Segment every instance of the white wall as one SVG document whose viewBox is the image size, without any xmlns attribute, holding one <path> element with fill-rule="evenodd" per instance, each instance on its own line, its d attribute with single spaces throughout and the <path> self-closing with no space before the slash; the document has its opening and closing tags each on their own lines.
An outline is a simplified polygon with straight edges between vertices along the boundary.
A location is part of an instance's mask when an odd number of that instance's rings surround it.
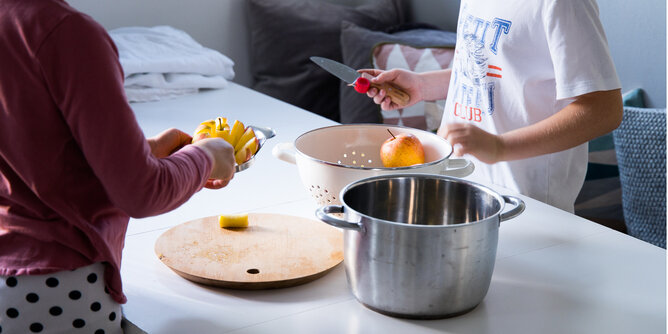
<svg viewBox="0 0 668 334">
<path fill-rule="evenodd" d="M 248 38 L 247 23 L 245 16 L 245 0 L 104 0 L 65 0 L 73 7 L 91 16 L 107 29 L 111 29 L 126 26 L 146 26 L 169 25 L 186 32 L 201 44 L 209 48 L 217 50 L 229 57 L 235 62 L 235 71 L 237 75 L 233 81 L 248 87 L 252 81 L 249 72 Z"/>
<path fill-rule="evenodd" d="M 624 91 L 636 88 L 642 88 L 646 93 L 646 100 L 650 107 L 666 107 L 666 0 L 598 0 L 601 20 L 605 29 L 612 56 L 616 66 Z"/>
<path fill-rule="evenodd" d="M 72 6 L 90 15 L 108 29 L 124 26 L 141 25 L 139 26 L 171 25 L 186 32 L 203 45 L 221 52 L 235 61 L 235 70 L 237 75 L 234 81 L 249 87 L 251 80 L 248 59 L 248 33 L 245 15 L 245 0 L 191 0 L 186 2 L 179 0 L 68 0 Z M 646 92 L 646 99 L 651 107 L 666 107 L 666 0 L 598 0 L 602 22 L 606 31 L 612 55 L 625 91 L 635 88 L 643 88 Z M 412 16 L 416 20 L 437 25 L 442 29 L 455 30 L 460 0 L 405 0 Z M 333 2 L 352 4 L 362 2 L 366 0 L 323 0 Z"/>
</svg>

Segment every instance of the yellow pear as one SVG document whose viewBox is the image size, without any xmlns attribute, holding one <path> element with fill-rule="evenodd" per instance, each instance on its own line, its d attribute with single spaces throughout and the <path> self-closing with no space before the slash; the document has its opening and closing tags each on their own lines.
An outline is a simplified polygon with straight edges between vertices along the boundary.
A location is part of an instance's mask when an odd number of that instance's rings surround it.
<svg viewBox="0 0 668 334">
<path fill-rule="evenodd" d="M 415 135 L 407 133 L 401 133 L 395 136 L 390 132 L 392 136 L 385 141 L 381 146 L 380 155 L 382 163 L 386 167 L 402 167 L 425 163 L 425 156 L 423 147 L 419 139 Z"/>
</svg>

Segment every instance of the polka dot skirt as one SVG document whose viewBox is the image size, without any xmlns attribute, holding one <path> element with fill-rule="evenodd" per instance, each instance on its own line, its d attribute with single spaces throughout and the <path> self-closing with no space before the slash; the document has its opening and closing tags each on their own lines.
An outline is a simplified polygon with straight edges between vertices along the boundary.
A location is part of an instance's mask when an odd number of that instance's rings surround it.
<svg viewBox="0 0 668 334">
<path fill-rule="evenodd" d="M 62 271 L 46 275 L 26 276 L 0 276 L 0 334 L 13 333 L 72 333 L 115 334 L 122 333 L 121 324 L 121 306 L 111 298 L 103 282 L 104 265 L 100 262 L 71 271 Z"/>
</svg>

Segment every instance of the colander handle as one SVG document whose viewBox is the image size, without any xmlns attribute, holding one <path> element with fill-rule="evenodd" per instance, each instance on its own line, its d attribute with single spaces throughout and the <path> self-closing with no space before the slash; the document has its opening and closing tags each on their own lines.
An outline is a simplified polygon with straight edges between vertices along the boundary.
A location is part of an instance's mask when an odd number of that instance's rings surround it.
<svg viewBox="0 0 668 334">
<path fill-rule="evenodd" d="M 447 176 L 460 177 L 464 177 L 469 175 L 473 173 L 475 166 L 473 162 L 467 159 L 460 158 L 458 159 L 448 159 L 447 168 L 440 173 Z"/>
<path fill-rule="evenodd" d="M 315 213 L 317 217 L 322 221 L 332 226 L 339 228 L 354 230 L 359 232 L 363 232 L 363 226 L 359 223 L 354 223 L 339 219 L 329 215 L 330 214 L 343 213 L 344 209 L 343 206 L 337 205 L 331 205 L 318 208 Z"/>
<path fill-rule="evenodd" d="M 273 156 L 279 159 L 292 164 L 296 164 L 295 153 L 296 155 L 296 150 L 293 143 L 287 142 L 282 142 L 284 143 L 279 143 L 275 145 L 272 151 Z"/>
<path fill-rule="evenodd" d="M 500 214 L 500 222 L 514 218 L 520 214 L 525 210 L 525 205 L 524 201 L 519 198 L 513 196 L 503 195 L 504 201 L 509 204 L 513 204 L 515 207 L 505 212 Z"/>
</svg>

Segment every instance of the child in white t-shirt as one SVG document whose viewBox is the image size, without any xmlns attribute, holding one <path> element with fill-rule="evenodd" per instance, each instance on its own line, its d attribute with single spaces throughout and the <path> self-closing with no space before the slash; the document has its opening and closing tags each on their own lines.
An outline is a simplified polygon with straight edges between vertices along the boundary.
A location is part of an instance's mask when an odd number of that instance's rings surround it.
<svg viewBox="0 0 668 334">
<path fill-rule="evenodd" d="M 452 69 L 419 74 L 399 69 L 387 71 L 361 70 L 376 77 L 371 82 L 392 82 L 406 89 L 411 98 L 407 105 L 398 105 L 386 97 L 386 92 L 372 89 L 367 94 L 385 110 L 402 108 L 422 100 L 437 100 L 447 96 L 442 123 L 438 133 L 454 145 L 456 155 L 468 154 L 477 167 L 470 178 L 475 181 L 499 185 L 573 213 L 575 200 L 583 184 L 587 165 L 587 142 L 616 128 L 621 123 L 622 113 L 621 86 L 612 61 L 603 29 L 598 17 L 598 7 L 595 0 L 564 0 L 504 1 L 462 0 L 458 22 L 456 51 Z"/>
</svg>

